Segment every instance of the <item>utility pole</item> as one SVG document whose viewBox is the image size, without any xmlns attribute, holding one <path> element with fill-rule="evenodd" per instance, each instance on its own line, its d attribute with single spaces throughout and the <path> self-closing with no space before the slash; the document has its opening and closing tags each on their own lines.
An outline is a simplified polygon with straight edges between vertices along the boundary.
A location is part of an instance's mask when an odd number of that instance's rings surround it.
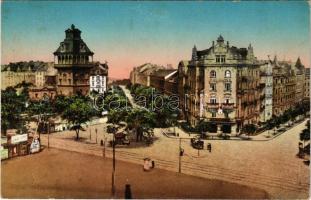
<svg viewBox="0 0 311 200">
<path fill-rule="evenodd" d="M 91 126 L 90 128 L 90 133 L 89 138 L 91 142 Z"/>
<path fill-rule="evenodd" d="M 96 145 L 97 143 L 97 128 L 95 129 L 96 135 Z"/>
<path fill-rule="evenodd" d="M 48 130 L 48 149 L 49 147 L 49 143 L 50 129 L 50 123 L 48 121 L 48 128 L 47 126 Z"/>
<path fill-rule="evenodd" d="M 182 149 L 181 151 L 181 138 L 179 138 L 179 173 L 181 173 L 181 155 L 182 157 L 181 153 Z"/>
<path fill-rule="evenodd" d="M 103 147 L 103 156 L 105 159 L 106 149 L 106 137 L 104 132 L 104 136 Z"/>
<path fill-rule="evenodd" d="M 113 135 L 113 140 L 112 144 L 113 150 L 113 164 L 112 179 L 112 194 L 114 198 L 115 194 L 115 135 L 116 129 L 114 126 Z"/>
</svg>

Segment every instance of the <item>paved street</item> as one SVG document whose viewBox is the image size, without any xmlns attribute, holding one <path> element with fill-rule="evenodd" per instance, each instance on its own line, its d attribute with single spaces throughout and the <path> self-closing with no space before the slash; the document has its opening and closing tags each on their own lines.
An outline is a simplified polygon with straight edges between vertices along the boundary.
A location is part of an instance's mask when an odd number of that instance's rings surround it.
<svg viewBox="0 0 311 200">
<path fill-rule="evenodd" d="M 192 148 L 189 140 L 182 140 L 182 146 L 185 150 L 185 156 L 182 157 L 182 172 L 186 174 L 190 174 L 202 177 L 223 180 L 257 187 L 266 190 L 275 198 L 307 198 L 309 189 L 309 168 L 302 161 L 295 156 L 298 150 L 299 133 L 305 127 L 305 123 L 301 123 L 273 140 L 267 141 L 241 141 L 219 140 L 207 141 L 212 144 L 212 154 L 205 150 L 200 151 L 198 157 L 198 151 Z M 162 129 L 156 129 L 155 132 L 156 139 L 153 145 L 149 146 L 132 144 L 128 147 L 119 146 L 117 149 L 117 159 L 141 164 L 144 157 L 151 157 L 156 162 L 156 167 L 173 171 L 178 171 L 178 158 L 179 140 L 165 137 Z M 67 131 L 59 133 L 55 133 L 51 135 L 50 144 L 53 147 L 103 156 L 103 147 L 99 146 L 99 141 L 104 138 L 105 124 L 90 126 L 88 130 L 81 133 L 82 140 L 79 143 L 73 140 L 75 134 L 74 131 Z M 98 144 L 95 143 L 95 128 L 98 128 Z M 111 149 L 107 146 L 106 156 L 111 158 Z M 44 145 L 48 142 L 45 134 L 42 138 Z M 89 140 L 89 129 L 92 129 L 91 134 L 91 140 Z"/>
<path fill-rule="evenodd" d="M 40 153 L 23 157 L 20 157 L 5 161 L 1 163 L 2 169 L 1 186 L 2 184 L 2 197 L 7 198 L 93 198 L 101 199 L 104 198 L 111 198 L 111 181 L 112 163 L 111 159 L 95 156 L 51 148 L 44 150 Z M 132 198 L 204 198 L 240 198 L 257 199 L 268 198 L 267 193 L 261 190 L 221 181 L 204 179 L 192 176 L 184 175 L 159 169 L 155 169 L 149 172 L 144 172 L 141 165 L 117 161 L 116 166 L 116 198 L 124 198 L 124 194 L 125 184 L 131 184 Z"/>
</svg>

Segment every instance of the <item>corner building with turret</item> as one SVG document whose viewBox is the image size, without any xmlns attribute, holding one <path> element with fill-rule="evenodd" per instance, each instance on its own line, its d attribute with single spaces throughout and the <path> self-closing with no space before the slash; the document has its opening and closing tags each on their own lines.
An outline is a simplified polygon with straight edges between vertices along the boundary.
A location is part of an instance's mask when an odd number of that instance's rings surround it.
<svg viewBox="0 0 311 200">
<path fill-rule="evenodd" d="M 222 133 L 235 135 L 241 131 L 242 127 L 246 124 L 258 124 L 260 120 L 260 65 L 253 53 L 253 48 L 251 44 L 246 48 L 238 48 L 234 46 L 230 46 L 228 40 L 226 43 L 221 35 L 220 35 L 215 43 L 214 40 L 210 48 L 203 50 L 197 50 L 195 45 L 192 51 L 192 59 L 187 64 L 187 78 L 182 87 L 184 94 L 180 94 L 183 98 L 184 105 L 181 106 L 184 118 L 194 127 L 201 121 L 209 122 L 215 133 Z"/>
</svg>

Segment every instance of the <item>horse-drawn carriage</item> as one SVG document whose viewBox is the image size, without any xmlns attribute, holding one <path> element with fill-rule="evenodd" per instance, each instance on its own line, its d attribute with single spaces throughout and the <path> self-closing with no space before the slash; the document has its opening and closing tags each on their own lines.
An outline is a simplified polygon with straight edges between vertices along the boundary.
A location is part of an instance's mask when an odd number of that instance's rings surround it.
<svg viewBox="0 0 311 200">
<path fill-rule="evenodd" d="M 203 149 L 204 147 L 204 141 L 203 141 L 199 138 L 191 138 L 191 144 L 193 148 L 198 149 Z"/>
</svg>

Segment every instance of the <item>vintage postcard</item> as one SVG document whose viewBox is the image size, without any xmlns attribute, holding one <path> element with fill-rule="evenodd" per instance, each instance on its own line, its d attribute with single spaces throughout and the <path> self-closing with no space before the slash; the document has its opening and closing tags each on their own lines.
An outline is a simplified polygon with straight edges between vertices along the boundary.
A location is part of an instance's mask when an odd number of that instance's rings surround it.
<svg viewBox="0 0 311 200">
<path fill-rule="evenodd" d="M 1 4 L 1 197 L 7 199 L 182 199 L 309 199 L 310 185 L 310 17 L 310 2 L 306 1 L 15 1 L 3 0 Z"/>
</svg>

